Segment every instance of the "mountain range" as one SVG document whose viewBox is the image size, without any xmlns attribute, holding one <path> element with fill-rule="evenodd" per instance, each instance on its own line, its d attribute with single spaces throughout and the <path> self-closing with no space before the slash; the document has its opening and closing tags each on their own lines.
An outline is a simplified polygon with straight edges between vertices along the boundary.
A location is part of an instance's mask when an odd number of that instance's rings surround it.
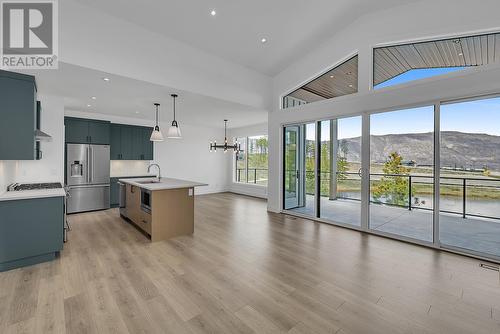
<svg viewBox="0 0 500 334">
<path fill-rule="evenodd" d="M 478 169 L 486 167 L 491 170 L 500 171 L 500 136 L 495 136 L 486 134 L 457 132 L 453 131 L 443 131 L 441 134 L 441 164 L 446 167 L 469 168 L 476 168 Z M 405 161 L 413 160 L 418 165 L 433 165 L 433 147 L 434 133 L 418 133 L 416 134 L 402 134 L 372 135 L 370 153 L 372 162 L 377 162 L 381 163 L 385 162 L 390 154 L 395 151 L 399 153 Z M 361 140 L 360 136 L 355 138 L 343 139 L 348 149 L 347 157 L 349 161 L 360 161 Z"/>
</svg>

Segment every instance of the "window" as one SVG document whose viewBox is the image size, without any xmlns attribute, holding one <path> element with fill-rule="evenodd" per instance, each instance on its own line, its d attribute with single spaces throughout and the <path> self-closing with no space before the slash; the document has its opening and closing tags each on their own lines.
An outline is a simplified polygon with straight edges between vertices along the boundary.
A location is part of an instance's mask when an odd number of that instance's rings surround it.
<svg viewBox="0 0 500 334">
<path fill-rule="evenodd" d="M 282 208 L 286 211 L 332 223 L 362 229 L 369 232 L 495 259 L 500 260 L 500 131 L 498 125 L 500 121 L 500 96 L 483 97 L 479 98 L 442 102 L 432 105 L 381 112 L 374 112 L 356 116 L 283 126 L 282 185 Z"/>
<path fill-rule="evenodd" d="M 263 135 L 259 136 L 256 136 L 237 138 L 237 142 L 241 143 L 241 151 L 235 155 L 235 181 L 242 183 L 249 183 L 267 186 L 268 176 L 268 141 L 267 136 Z"/>
<path fill-rule="evenodd" d="M 498 50 L 500 46 L 500 33 L 474 36 L 398 45 L 378 48 L 374 49 L 374 68 L 373 85 L 375 89 L 381 88 L 462 70 L 466 68 L 500 62 L 500 54 Z"/>
<path fill-rule="evenodd" d="M 357 55 L 339 65 L 284 97 L 282 107 L 284 109 L 340 96 L 355 93 L 358 91 L 358 57 Z"/>
</svg>

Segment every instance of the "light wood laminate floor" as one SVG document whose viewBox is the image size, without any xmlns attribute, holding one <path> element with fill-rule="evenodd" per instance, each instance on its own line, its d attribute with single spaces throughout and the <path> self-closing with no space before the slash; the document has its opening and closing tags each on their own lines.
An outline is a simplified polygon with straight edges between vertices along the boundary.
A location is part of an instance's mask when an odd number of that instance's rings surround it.
<svg viewBox="0 0 500 334">
<path fill-rule="evenodd" d="M 197 196 L 195 212 L 195 235 L 152 244 L 134 227 L 120 219 L 117 209 L 69 216 L 73 228 L 59 260 L 0 274 L 0 333 L 322 333 L 500 333 L 500 281 L 498 272 L 482 269 L 477 260 L 315 222 L 266 212 L 266 201 L 232 194 Z"/>
</svg>

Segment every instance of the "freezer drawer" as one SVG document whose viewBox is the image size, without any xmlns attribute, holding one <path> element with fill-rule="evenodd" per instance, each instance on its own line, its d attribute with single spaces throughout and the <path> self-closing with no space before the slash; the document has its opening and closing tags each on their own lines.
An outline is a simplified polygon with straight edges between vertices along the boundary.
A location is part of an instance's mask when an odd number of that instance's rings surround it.
<svg viewBox="0 0 500 334">
<path fill-rule="evenodd" d="M 94 185 L 70 187 L 69 190 L 70 197 L 68 198 L 67 207 L 67 213 L 72 213 L 96 210 L 106 209 L 110 208 L 110 184 L 104 185 Z"/>
</svg>

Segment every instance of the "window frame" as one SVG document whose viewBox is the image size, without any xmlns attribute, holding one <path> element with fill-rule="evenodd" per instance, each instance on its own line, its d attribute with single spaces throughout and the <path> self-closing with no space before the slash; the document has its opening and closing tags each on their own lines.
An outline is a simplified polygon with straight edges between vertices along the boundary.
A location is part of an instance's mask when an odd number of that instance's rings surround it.
<svg viewBox="0 0 500 334">
<path fill-rule="evenodd" d="M 256 183 L 256 179 L 254 182 L 249 182 L 249 161 L 248 157 L 249 143 L 249 139 L 252 137 L 265 137 L 268 141 L 268 134 L 257 134 L 253 135 L 245 135 L 247 136 L 234 137 L 234 140 L 244 139 L 245 140 L 240 143 L 244 143 L 244 147 L 245 156 L 244 161 L 245 181 L 238 181 L 238 160 L 236 157 L 236 153 L 233 157 L 233 183 L 243 185 L 247 185 L 261 187 L 268 187 L 269 178 L 265 185 Z M 267 158 L 269 158 L 269 152 L 267 152 Z M 267 168 L 267 172 L 269 176 L 269 168 Z"/>
</svg>

